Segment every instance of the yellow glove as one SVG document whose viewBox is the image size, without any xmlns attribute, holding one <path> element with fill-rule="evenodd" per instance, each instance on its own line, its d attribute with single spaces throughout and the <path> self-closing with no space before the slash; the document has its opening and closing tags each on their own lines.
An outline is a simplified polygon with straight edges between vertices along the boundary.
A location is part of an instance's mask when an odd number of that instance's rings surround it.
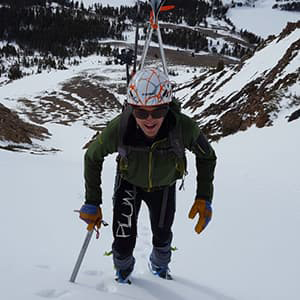
<svg viewBox="0 0 300 300">
<path fill-rule="evenodd" d="M 80 211 L 80 215 L 79 217 L 88 224 L 87 230 L 90 231 L 94 229 L 96 227 L 99 229 L 101 227 L 102 217 L 102 212 L 101 207 L 89 204 L 85 204 L 81 207 Z"/>
<path fill-rule="evenodd" d="M 211 219 L 212 215 L 212 210 L 210 202 L 207 201 L 203 199 L 196 199 L 189 213 L 189 218 L 193 220 L 197 213 L 199 214 L 199 219 L 197 224 L 195 227 L 195 232 L 199 234 L 202 232 L 207 225 Z"/>
</svg>

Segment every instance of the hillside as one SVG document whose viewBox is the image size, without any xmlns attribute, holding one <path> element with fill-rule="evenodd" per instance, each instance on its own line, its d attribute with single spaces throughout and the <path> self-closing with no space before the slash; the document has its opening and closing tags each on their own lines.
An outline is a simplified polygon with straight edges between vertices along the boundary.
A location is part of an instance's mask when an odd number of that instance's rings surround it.
<svg viewBox="0 0 300 300">
<path fill-rule="evenodd" d="M 300 292 L 299 282 L 300 274 L 299 254 L 300 246 L 298 235 L 300 224 L 300 193 L 298 168 L 300 160 L 299 120 L 288 124 L 283 119 L 273 127 L 260 129 L 253 127 L 244 132 L 229 136 L 213 144 L 218 157 L 213 205 L 213 218 L 206 230 L 199 237 L 193 230 L 195 223 L 187 217 L 195 195 L 195 160 L 193 154 L 187 153 L 189 173 L 185 180 L 185 189 L 177 194 L 176 218 L 174 225 L 174 244 L 178 250 L 173 253 L 170 267 L 174 280 L 169 283 L 154 276 L 148 271 L 147 262 L 151 249 L 151 233 L 146 206 L 142 204 L 135 256 L 137 261 L 130 285 L 118 285 L 114 279 L 114 271 L 111 258 L 102 254 L 111 249 L 112 237 L 111 225 L 102 229 L 99 240 L 92 238 L 75 284 L 68 282 L 86 234 L 86 226 L 72 210 L 80 208 L 84 199 L 83 166 L 84 152 L 81 148 L 94 132 L 79 121 L 68 126 L 52 123 L 46 125 L 53 136 L 43 144 L 64 150 L 52 155 L 37 156 L 0 150 L 1 208 L 5 212 L 0 219 L 1 253 L 0 265 L 1 293 L 3 299 L 18 300 L 68 299 L 77 300 L 87 299 L 124 300 L 156 300 L 160 299 L 189 300 L 197 299 L 206 300 L 298 300 Z M 112 197 L 116 157 L 112 155 L 105 160 L 102 179 L 103 195 L 103 214 L 106 221 L 112 225 Z M 49 81 L 56 79 L 47 77 L 42 81 L 35 80 L 42 90 L 50 90 Z M 97 115 L 98 120 L 102 120 L 102 115 Z"/>
<path fill-rule="evenodd" d="M 180 95 L 186 95 L 184 102 L 184 108 L 188 110 L 201 125 L 203 129 L 213 140 L 217 140 L 224 136 L 235 133 L 240 130 L 245 130 L 254 124 L 258 127 L 270 126 L 279 114 L 284 113 L 288 121 L 294 120 L 299 113 L 300 101 L 300 66 L 299 62 L 300 56 L 300 22 L 296 23 L 289 23 L 280 35 L 271 37 L 257 50 L 253 56 L 243 61 L 237 66 L 226 67 L 219 71 L 206 71 L 191 82 L 181 85 L 178 89 Z"/>
<path fill-rule="evenodd" d="M 213 140 L 247 129 L 253 125 L 260 127 L 272 125 L 279 114 L 284 113 L 288 121 L 297 120 L 299 113 L 299 23 L 289 24 L 279 35 L 270 37 L 263 42 L 247 31 L 238 33 L 233 31 L 234 27 L 221 18 L 206 17 L 207 24 L 200 20 L 194 27 L 186 23 L 176 24 L 169 21 L 176 16 L 174 11 L 171 15 L 165 15 L 165 20 L 161 23 L 171 78 L 177 84 L 176 95 L 182 102 L 184 111 L 194 117 L 208 136 Z M 17 45 L 2 43 L 2 65 L 15 75 L 22 74 L 21 62 L 16 65 L 16 59 L 20 62 L 20 52 L 26 56 L 24 63 L 31 65 L 26 68 L 28 80 L 18 79 L 15 84 L 2 73 L 1 103 L 3 108 L 0 112 L 2 127 L 0 133 L 3 147 L 9 149 L 39 149 L 34 140 L 47 137 L 47 134 L 41 136 L 39 132 L 47 132 L 47 124 L 52 123 L 70 125 L 77 121 L 81 121 L 90 128 L 100 130 L 108 119 L 120 111 L 126 89 L 124 67 L 117 58 L 120 50 L 125 47 L 133 47 L 134 39 L 134 28 L 128 18 L 122 40 L 110 39 L 86 44 L 92 52 L 97 48 L 98 54 L 90 57 L 87 51 L 83 56 L 65 59 L 59 58 L 60 63 L 55 61 L 47 53 L 46 60 L 40 54 L 31 56 Z M 73 3 L 66 9 L 78 9 L 78 16 L 100 12 L 105 12 L 104 16 L 113 16 L 118 12 L 119 6 L 106 9 L 97 4 L 92 11 L 79 10 L 79 6 Z M 44 80 L 57 82 L 60 86 L 31 93 L 26 87 L 36 81 L 43 85 Z M 157 65 L 159 53 L 156 43 L 152 43 L 146 64 Z M 20 135 L 11 136 L 11 123 L 5 120 L 14 120 L 22 133 L 26 132 L 26 137 L 17 139 Z M 55 8 L 59 17 L 65 14 L 60 5 L 56 4 Z M 71 74 L 58 83 L 56 74 Z M 200 49 L 195 41 L 200 41 L 206 48 L 206 52 Z M 185 13 L 178 9 L 178 15 L 185 19 Z M 118 24 L 125 19 L 111 19 Z M 140 40 L 139 51 L 141 51 L 144 41 Z M 103 115 L 102 121 L 98 119 L 97 115 Z M 141 27 L 140 36 L 144 34 Z M 48 9 L 53 10 L 53 4 Z M 39 65 L 34 67 L 34 61 Z M 124 8 L 123 13 L 129 12 Z M 37 17 L 36 22 L 42 21 Z M 17 114 L 21 117 L 16 120 Z M 35 7 L 36 13 L 40 11 Z M 188 42 L 188 47 L 183 43 Z"/>
</svg>

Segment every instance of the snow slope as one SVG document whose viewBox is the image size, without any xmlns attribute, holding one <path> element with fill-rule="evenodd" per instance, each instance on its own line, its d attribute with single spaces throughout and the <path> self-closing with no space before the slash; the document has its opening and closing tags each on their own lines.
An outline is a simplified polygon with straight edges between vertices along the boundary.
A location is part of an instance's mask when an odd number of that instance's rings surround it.
<svg viewBox="0 0 300 300">
<path fill-rule="evenodd" d="M 75 284 L 68 281 L 86 233 L 85 226 L 73 211 L 81 206 L 84 196 L 82 160 L 84 152 L 81 148 L 93 133 L 79 122 L 69 126 L 46 124 L 53 137 L 44 142 L 42 146 L 59 148 L 64 150 L 55 154 L 41 156 L 0 151 L 1 206 L 2 210 L 0 231 L 1 241 L 0 272 L 1 292 L 3 299 L 18 300 L 30 300 L 50 298 L 79 300 L 104 298 L 108 300 L 131 299 L 151 300 L 155 299 L 252 300 L 298 299 L 300 292 L 298 281 L 300 273 L 298 229 L 300 225 L 300 188 L 297 167 L 300 163 L 299 152 L 300 140 L 292 137 L 298 136 L 299 120 L 287 124 L 281 117 L 272 128 L 259 129 L 255 128 L 223 139 L 214 146 L 218 156 L 216 175 L 213 220 L 204 233 L 199 236 L 192 231 L 196 222 L 188 220 L 187 215 L 193 201 L 195 188 L 194 156 L 188 155 L 189 175 L 186 179 L 185 191 L 178 193 L 176 220 L 174 226 L 174 244 L 179 250 L 175 252 L 170 266 L 174 278 L 174 282 L 167 282 L 152 276 L 147 269 L 147 261 L 151 248 L 151 237 L 147 212 L 143 205 L 139 222 L 139 235 L 135 254 L 137 261 L 131 286 L 121 286 L 114 282 L 114 274 L 111 258 L 103 256 L 104 252 L 110 250 L 112 239 L 111 227 L 102 229 L 99 241 L 93 238 Z M 111 200 L 115 166 L 115 156 L 109 156 L 104 165 L 103 180 L 104 217 L 107 223 L 112 224 L 112 205 Z M 32 92 L 47 90 L 52 85 L 50 77 L 39 83 Z M 32 86 L 37 79 L 34 75 L 31 82 L 26 78 L 26 86 Z M 189 80 L 185 72 L 176 80 Z M 23 93 L 17 80 L 11 85 L 19 85 L 18 90 Z M 13 100 L 7 101 L 6 105 L 14 106 Z M 1 100 L 5 96 L 0 89 Z M 69 73 L 70 77 L 77 74 Z"/>
<path fill-rule="evenodd" d="M 144 206 L 140 217 L 138 242 L 135 253 L 137 263 L 131 286 L 119 286 L 114 282 L 111 259 L 103 256 L 104 251 L 109 250 L 112 241 L 110 228 L 103 229 L 99 240 L 93 239 L 75 284 L 70 284 L 68 280 L 86 233 L 85 227 L 72 211 L 80 206 L 83 200 L 82 160 L 83 152 L 80 148 L 92 133 L 79 124 L 69 127 L 50 125 L 54 136 L 50 143 L 61 146 L 65 151 L 55 155 L 37 156 L 0 151 L 1 204 L 3 213 L 1 219 L 1 242 L 0 277 L 3 299 L 15 300 L 19 299 L 30 300 L 47 298 L 98 299 L 104 297 L 109 300 L 116 299 L 198 299 L 211 300 L 255 299 L 268 300 L 282 299 L 297 300 L 300 292 L 298 281 L 300 274 L 298 229 L 300 225 L 300 188 L 296 167 L 300 162 L 298 151 L 300 144 L 299 139 L 291 139 L 299 130 L 299 120 L 291 124 L 283 123 L 271 128 L 261 130 L 253 128 L 247 132 L 231 136 L 214 145 L 219 159 L 216 174 L 213 221 L 204 233 L 198 237 L 193 231 L 193 223 L 186 218 L 195 192 L 193 158 L 189 155 L 190 172 L 187 178 L 185 191 L 178 193 L 176 221 L 174 227 L 174 244 L 180 249 L 174 253 L 171 268 L 174 278 L 173 282 L 162 281 L 148 273 L 146 264 L 150 249 L 151 238 L 148 219 Z M 114 157 L 112 156 L 105 162 L 103 182 L 104 192 L 104 217 L 111 225 L 111 199 L 114 165 Z"/>
<path fill-rule="evenodd" d="M 210 101 L 206 101 L 205 106 L 207 106 L 212 103 L 216 103 L 219 98 L 232 96 L 239 91 L 250 82 L 255 80 L 257 77 L 267 76 L 270 71 L 277 65 L 279 60 L 283 57 L 289 47 L 295 42 L 300 39 L 300 29 L 298 28 L 289 35 L 283 39 L 280 40 L 280 35 L 273 41 L 265 47 L 259 51 L 255 53 L 255 55 L 246 61 L 240 71 L 236 73 L 230 81 L 221 88 L 218 92 L 214 93 Z M 287 68 L 287 70 L 283 70 L 281 75 L 284 77 L 287 74 L 295 72 L 300 66 L 299 61 L 299 54 L 297 54 L 289 63 L 290 68 Z M 298 94 L 300 94 L 299 85 L 298 87 Z"/>
<path fill-rule="evenodd" d="M 238 67 L 232 66 L 226 66 L 221 72 L 211 72 L 210 70 L 199 75 L 196 79 L 193 84 L 187 82 L 178 93 L 179 98 L 184 97 L 184 102 L 191 115 L 199 122 L 204 130 L 215 140 L 222 136 L 234 133 L 240 130 L 244 130 L 254 124 L 260 127 L 272 124 L 273 120 L 277 118 L 278 112 L 284 113 L 287 119 L 295 111 L 299 109 L 300 89 L 299 80 L 300 54 L 299 50 L 300 32 L 299 24 L 293 23 L 293 25 L 288 27 L 279 35 L 267 41 L 264 46 L 257 50 L 252 57 L 245 60 Z M 289 79 L 294 77 L 294 81 Z"/>
<path fill-rule="evenodd" d="M 266 39 L 269 35 L 275 35 L 279 34 L 288 22 L 297 22 L 300 18 L 300 12 L 295 12 L 283 11 L 276 9 L 272 9 L 272 6 L 276 3 L 275 0 L 259 0 L 255 2 L 255 7 L 240 7 L 230 8 L 227 15 L 230 18 L 237 28 L 237 32 L 240 28 L 241 29 L 250 31 Z M 224 3 L 231 3 L 231 1 L 223 0 Z"/>
</svg>

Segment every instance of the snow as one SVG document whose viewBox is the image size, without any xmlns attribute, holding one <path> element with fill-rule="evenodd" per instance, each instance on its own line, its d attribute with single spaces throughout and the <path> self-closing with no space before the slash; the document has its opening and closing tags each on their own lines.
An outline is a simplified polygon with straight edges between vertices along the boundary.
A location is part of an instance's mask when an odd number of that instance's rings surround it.
<svg viewBox="0 0 300 300">
<path fill-rule="evenodd" d="M 257 78 L 265 76 L 276 66 L 278 62 L 284 55 L 291 44 L 300 39 L 300 29 L 296 28 L 291 34 L 280 40 L 279 37 L 275 39 L 267 46 L 256 52 L 256 54 L 246 61 L 241 70 L 233 75 L 232 79 L 227 82 L 207 100 L 206 98 L 205 104 L 199 108 L 198 107 L 195 111 L 203 110 L 213 103 L 215 103 L 219 100 L 234 94 L 238 92 L 250 82 Z M 298 61 L 300 56 L 296 55 L 290 62 L 290 64 L 284 71 L 285 77 L 290 72 L 295 72 L 299 67 Z M 209 77 L 203 81 L 203 86 L 209 81 L 218 77 L 218 73 Z M 294 92 L 299 96 L 300 91 L 297 82 Z M 224 75 L 228 77 L 232 75 L 233 71 L 231 70 Z M 226 78 L 223 78 L 224 81 Z"/>
<path fill-rule="evenodd" d="M 255 2 L 255 7 L 242 7 L 230 8 L 227 15 L 235 25 L 237 27 L 237 31 L 241 29 L 250 31 L 266 39 L 269 35 L 276 35 L 281 32 L 288 22 L 296 22 L 300 20 L 300 12 L 294 12 L 284 11 L 277 9 L 272 9 L 272 6 L 276 3 L 275 0 L 259 0 Z"/>
<path fill-rule="evenodd" d="M 170 266 L 175 281 L 166 282 L 151 275 L 147 269 L 147 259 L 151 250 L 151 237 L 147 211 L 143 205 L 139 222 L 139 235 L 135 253 L 137 262 L 130 287 L 115 284 L 111 258 L 102 255 L 110 250 L 112 241 L 111 227 L 101 229 L 101 236 L 99 240 L 92 239 L 75 284 L 68 281 L 86 234 L 85 226 L 72 210 L 80 208 L 84 198 L 83 167 L 83 146 L 94 133 L 79 122 L 69 126 L 46 124 L 53 137 L 41 143 L 45 147 L 62 149 L 55 154 L 37 155 L 0 151 L 0 172 L 2 211 L 0 232 L 1 240 L 0 277 L 2 298 L 13 300 L 31 300 L 47 298 L 99 299 L 104 297 L 109 300 L 126 299 L 200 299 L 207 300 L 260 299 L 265 300 L 298 299 L 300 291 L 298 280 L 300 274 L 298 229 L 300 225 L 299 182 L 296 166 L 300 164 L 298 152 L 300 142 L 297 138 L 299 130 L 299 121 L 288 123 L 281 118 L 272 128 L 259 129 L 255 128 L 226 138 L 213 144 L 219 158 L 216 173 L 213 221 L 199 237 L 193 230 L 195 222 L 188 219 L 187 215 L 195 195 L 195 171 L 193 154 L 188 154 L 189 174 L 186 179 L 185 190 L 177 194 L 177 212 L 174 227 L 174 244 L 177 248 Z M 13 99 L 25 94 L 35 96 L 59 88 L 60 82 L 72 77 L 86 69 L 87 74 L 110 74 L 111 80 L 120 80 L 121 66 L 94 66 L 95 57 L 71 70 L 30 76 L 0 88 L 0 101 L 11 107 L 15 105 Z M 103 175 L 103 212 L 106 222 L 112 223 L 112 197 L 115 163 L 115 154 L 105 160 Z M 177 82 L 189 81 L 195 74 L 184 72 L 184 68 L 177 67 L 181 76 L 173 77 Z"/>
<path fill-rule="evenodd" d="M 150 251 L 151 238 L 147 213 L 143 206 L 139 223 L 139 236 L 135 254 L 137 261 L 132 286 L 119 286 L 114 282 L 111 258 L 104 257 L 103 253 L 110 249 L 112 240 L 110 227 L 102 229 L 100 240 L 92 239 L 75 285 L 68 281 L 86 233 L 85 226 L 72 211 L 79 208 L 82 203 L 84 195 L 82 173 L 83 152 L 81 147 L 93 133 L 78 123 L 70 127 L 49 124 L 53 137 L 48 143 L 64 150 L 56 155 L 37 156 L 0 151 L 0 171 L 2 210 L 1 242 L 0 279 L 2 283 L 1 291 L 4 299 L 35 299 L 68 297 L 77 300 L 84 298 L 95 299 L 104 297 L 109 300 L 116 299 L 189 299 L 200 298 L 205 300 L 254 299 L 298 299 L 300 289 L 298 283 L 300 272 L 299 258 L 300 244 L 297 238 L 300 224 L 300 191 L 296 167 L 300 162 L 298 152 L 300 141 L 296 138 L 299 130 L 299 121 L 288 123 L 281 121 L 275 127 L 264 129 L 252 128 L 248 131 L 224 139 L 214 146 L 219 158 L 216 173 L 213 221 L 200 237 L 193 232 L 194 223 L 186 218 L 194 197 L 195 185 L 195 173 L 193 156 L 188 154 L 189 170 L 184 192 L 178 192 L 176 221 L 174 227 L 174 244 L 180 249 L 174 254 L 171 266 L 174 282 L 166 282 L 152 276 L 147 270 L 146 262 Z M 103 209 L 105 220 L 111 224 L 112 211 L 111 199 L 115 165 L 115 156 L 111 156 L 105 161 L 103 175 Z"/>
<path fill-rule="evenodd" d="M 241 72 L 239 72 L 239 78 L 232 83 L 235 84 L 238 82 L 242 83 L 243 87 L 245 84 L 244 79 L 249 80 L 254 80 L 261 75 L 261 74 L 270 70 L 277 65 L 278 61 L 286 51 L 291 44 L 299 39 L 300 39 L 300 29 L 296 29 L 289 35 L 282 40 L 276 39 L 270 44 L 266 47 L 259 51 L 250 59 L 246 63 Z M 240 86 L 236 87 L 239 89 Z"/>
<path fill-rule="evenodd" d="M 38 97 L 39 95 L 50 94 L 51 92 L 59 90 L 62 83 L 71 78 L 83 72 L 88 77 L 91 69 L 94 74 L 101 76 L 106 69 L 110 70 L 110 73 L 114 73 L 113 78 L 115 82 L 121 81 L 121 77 L 125 72 L 120 70 L 120 66 L 113 65 L 105 68 L 101 67 L 99 70 L 99 66 L 103 66 L 104 62 L 103 63 L 104 58 L 94 55 L 86 58 L 82 58 L 82 62 L 77 66 L 72 66 L 65 70 L 53 70 L 50 72 L 44 72 L 40 74 L 35 74 L 30 76 L 26 76 L 18 80 L 12 82 L 1 87 L 0 98 L 1 103 L 11 108 L 16 108 L 14 103 L 10 100 L 23 97 Z"/>
</svg>

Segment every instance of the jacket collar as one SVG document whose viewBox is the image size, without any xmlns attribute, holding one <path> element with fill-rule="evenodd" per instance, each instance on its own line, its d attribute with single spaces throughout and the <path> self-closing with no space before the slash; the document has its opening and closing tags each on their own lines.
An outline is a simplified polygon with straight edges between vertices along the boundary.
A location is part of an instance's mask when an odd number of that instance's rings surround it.
<svg viewBox="0 0 300 300">
<path fill-rule="evenodd" d="M 158 133 L 154 139 L 151 139 L 147 137 L 144 133 L 138 126 L 133 116 L 130 116 L 124 138 L 124 143 L 125 145 L 134 146 L 148 146 L 150 147 L 153 143 L 157 141 L 168 137 L 169 136 L 169 132 L 175 127 L 176 123 L 176 118 L 171 110 L 170 109 L 164 120 L 161 127 L 158 132 Z"/>
</svg>

